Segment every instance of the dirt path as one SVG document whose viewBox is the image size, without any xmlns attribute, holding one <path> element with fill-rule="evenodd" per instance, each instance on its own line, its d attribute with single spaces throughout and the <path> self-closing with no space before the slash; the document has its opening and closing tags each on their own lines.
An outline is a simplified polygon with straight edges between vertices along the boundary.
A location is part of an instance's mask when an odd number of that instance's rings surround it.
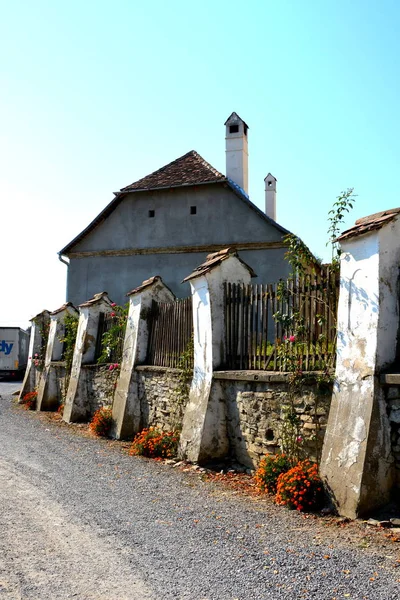
<svg viewBox="0 0 400 600">
<path fill-rule="evenodd" d="M 71 524 L 69 516 L 62 507 L 20 474 L 16 475 L 12 467 L 0 458 L 0 499 L 2 527 L 0 541 L 0 598 L 34 598 L 47 599 L 84 598 L 96 600 L 123 600 L 153 598 L 144 584 L 136 575 L 131 563 L 132 556 L 125 557 L 119 546 L 98 536 L 96 531 L 85 525 Z"/>
<path fill-rule="evenodd" d="M 309 518 L 266 502 L 238 494 L 204 480 L 201 475 L 122 453 L 120 445 L 82 435 L 76 428 L 56 425 L 47 416 L 25 411 L 8 396 L 0 399 L 0 599 L 51 600 L 74 598 L 81 600 L 131 600 L 153 598 L 159 600 L 284 600 L 310 599 L 397 600 L 400 594 L 400 555 L 396 543 L 374 544 L 370 533 L 360 537 L 356 525 L 329 528 L 323 519 Z"/>
</svg>

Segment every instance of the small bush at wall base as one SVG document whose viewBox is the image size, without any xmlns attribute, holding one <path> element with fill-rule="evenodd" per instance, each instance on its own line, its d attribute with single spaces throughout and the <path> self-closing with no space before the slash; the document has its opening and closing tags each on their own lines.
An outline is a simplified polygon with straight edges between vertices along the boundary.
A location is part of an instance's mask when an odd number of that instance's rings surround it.
<svg viewBox="0 0 400 600">
<path fill-rule="evenodd" d="M 294 466 L 294 461 L 287 455 L 283 453 L 277 454 L 268 454 L 262 458 L 255 475 L 255 481 L 257 486 L 260 491 L 270 494 L 275 494 L 276 492 L 278 479 L 281 474 L 286 472 Z"/>
<path fill-rule="evenodd" d="M 89 425 L 90 429 L 95 435 L 105 437 L 109 435 L 111 429 L 112 423 L 112 407 L 102 407 L 96 411 Z"/>
<path fill-rule="evenodd" d="M 33 391 L 24 395 L 22 399 L 21 404 L 28 410 L 35 410 L 36 408 L 37 399 L 38 393 L 37 391 Z"/>
<path fill-rule="evenodd" d="M 163 432 L 151 427 L 147 429 L 144 429 L 134 437 L 130 451 L 130 455 L 140 455 L 152 458 L 171 458 L 176 456 L 179 438 L 179 434 L 175 431 Z"/>
<path fill-rule="evenodd" d="M 295 466 L 285 473 L 281 474 L 278 479 L 277 486 L 276 502 L 280 504 L 299 511 L 309 511 L 318 509 L 321 505 L 323 500 L 323 487 L 322 482 L 318 474 L 318 465 L 308 460 L 305 460 L 300 462 Z"/>
</svg>

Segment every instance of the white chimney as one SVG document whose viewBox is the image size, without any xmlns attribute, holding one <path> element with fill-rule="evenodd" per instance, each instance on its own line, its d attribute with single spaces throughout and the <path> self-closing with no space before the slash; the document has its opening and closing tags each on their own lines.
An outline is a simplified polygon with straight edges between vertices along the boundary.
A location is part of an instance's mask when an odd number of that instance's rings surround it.
<svg viewBox="0 0 400 600">
<path fill-rule="evenodd" d="M 226 176 L 243 189 L 248 195 L 248 137 L 247 139 L 248 126 L 234 111 L 225 123 L 226 129 Z"/>
<path fill-rule="evenodd" d="M 265 183 L 265 212 L 267 216 L 276 221 L 276 184 L 277 180 L 270 172 L 264 179 Z"/>
</svg>

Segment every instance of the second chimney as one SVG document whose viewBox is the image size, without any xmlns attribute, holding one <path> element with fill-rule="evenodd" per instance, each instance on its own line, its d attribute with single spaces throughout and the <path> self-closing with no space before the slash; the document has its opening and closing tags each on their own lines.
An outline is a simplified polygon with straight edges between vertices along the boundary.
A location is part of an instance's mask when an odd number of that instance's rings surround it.
<svg viewBox="0 0 400 600">
<path fill-rule="evenodd" d="M 247 135 L 248 129 L 247 125 L 234 111 L 225 123 L 226 129 L 226 176 L 239 186 L 248 194 L 248 140 Z"/>
<path fill-rule="evenodd" d="M 264 179 L 265 183 L 265 212 L 267 216 L 276 221 L 276 186 L 277 180 L 270 172 Z"/>
</svg>

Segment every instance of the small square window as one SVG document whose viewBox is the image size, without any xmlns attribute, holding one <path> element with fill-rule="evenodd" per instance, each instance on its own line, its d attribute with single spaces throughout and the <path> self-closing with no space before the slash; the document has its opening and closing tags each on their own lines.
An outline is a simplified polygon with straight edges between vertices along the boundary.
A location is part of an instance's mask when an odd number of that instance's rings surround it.
<svg viewBox="0 0 400 600">
<path fill-rule="evenodd" d="M 148 217 L 151 218 L 155 217 L 155 210 L 149 210 L 148 213 Z"/>
<path fill-rule="evenodd" d="M 232 133 L 238 133 L 239 131 L 239 126 L 237 125 L 233 125 L 229 126 L 229 132 Z"/>
<path fill-rule="evenodd" d="M 191 206 L 190 209 L 190 213 L 191 215 L 195 215 L 197 212 L 197 207 L 195 206 Z"/>
</svg>

